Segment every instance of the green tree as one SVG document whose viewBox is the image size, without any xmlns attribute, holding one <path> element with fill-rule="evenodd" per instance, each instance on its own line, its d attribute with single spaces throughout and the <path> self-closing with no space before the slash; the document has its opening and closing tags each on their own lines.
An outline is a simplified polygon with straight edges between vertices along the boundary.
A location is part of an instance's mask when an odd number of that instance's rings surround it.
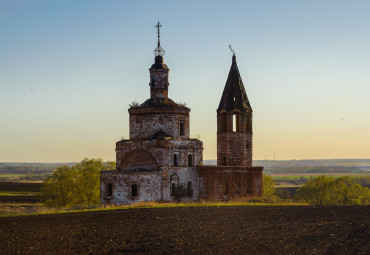
<svg viewBox="0 0 370 255">
<path fill-rule="evenodd" d="M 328 187 L 330 182 L 334 181 L 334 179 L 333 178 L 329 178 L 323 175 L 316 178 L 310 180 L 305 183 L 302 188 L 298 189 L 295 194 L 295 199 L 304 201 L 308 203 L 317 205 L 322 204 L 327 204 L 328 202 L 326 201 L 330 200 L 330 198 L 328 194 Z"/>
<path fill-rule="evenodd" d="M 348 176 L 344 176 L 335 180 L 335 185 L 337 197 L 337 203 L 335 204 L 341 204 L 345 205 L 352 204 L 359 204 L 360 201 L 358 200 L 359 196 L 364 193 L 363 192 L 364 188 L 359 184 L 355 182 L 353 178 Z"/>
<path fill-rule="evenodd" d="M 114 162 L 104 162 L 100 159 L 90 159 L 86 158 L 81 161 L 82 162 L 72 167 L 65 166 L 57 168 L 57 170 L 49 177 L 44 182 L 41 191 L 41 196 L 47 205 L 61 207 L 71 205 L 82 205 L 87 206 L 100 204 L 100 171 L 107 170 L 112 170 L 116 167 Z"/>
<path fill-rule="evenodd" d="M 339 205 L 362 204 L 369 204 L 370 197 L 370 193 L 368 188 L 363 188 L 360 184 L 356 183 L 352 177 L 346 176 L 335 179 L 331 177 L 320 176 L 316 178 L 311 180 L 310 180 L 304 184 L 302 188 L 298 189 L 295 195 L 296 200 L 304 201 L 311 204 L 320 205 Z"/>
<path fill-rule="evenodd" d="M 362 190 L 362 191 L 357 199 L 358 200 L 358 204 L 363 205 L 370 205 L 370 189 L 368 187 L 364 187 Z"/>
<path fill-rule="evenodd" d="M 44 200 L 45 204 L 49 206 L 63 207 L 73 203 L 74 199 L 73 170 L 66 166 L 62 166 L 57 168 L 55 172 L 50 176 L 45 179 L 42 186 L 40 191 L 41 195 L 40 196 L 42 200 Z"/>
<path fill-rule="evenodd" d="M 271 179 L 273 178 L 264 174 L 263 175 L 263 181 L 262 179 L 263 185 L 263 197 L 270 198 L 275 198 L 274 194 L 276 190 L 275 186 L 276 184 L 275 180 Z"/>
</svg>

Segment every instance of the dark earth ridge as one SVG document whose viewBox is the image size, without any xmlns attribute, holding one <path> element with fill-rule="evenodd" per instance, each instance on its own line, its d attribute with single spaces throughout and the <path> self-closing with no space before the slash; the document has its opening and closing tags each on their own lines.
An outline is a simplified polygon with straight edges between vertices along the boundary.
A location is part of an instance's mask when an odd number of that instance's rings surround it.
<svg viewBox="0 0 370 255">
<path fill-rule="evenodd" d="M 370 206 L 217 206 L 203 207 L 150 208 L 85 212 L 7 217 L 0 217 L 0 254 L 130 254 L 134 253 L 149 254 L 266 254 L 370 254 L 369 230 Z"/>
<path fill-rule="evenodd" d="M 42 183 L 33 183 L 15 182 L 0 182 L 0 191 L 4 191 L 21 192 L 38 192 L 40 189 L 42 185 Z"/>
</svg>

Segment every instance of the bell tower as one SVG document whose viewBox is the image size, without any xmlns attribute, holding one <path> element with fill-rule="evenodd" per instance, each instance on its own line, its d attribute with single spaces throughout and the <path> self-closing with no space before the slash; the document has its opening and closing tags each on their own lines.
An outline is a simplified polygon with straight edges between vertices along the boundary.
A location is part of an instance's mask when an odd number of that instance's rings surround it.
<svg viewBox="0 0 370 255">
<path fill-rule="evenodd" d="M 219 106 L 217 110 L 217 166 L 252 166 L 252 109 L 250 104 L 237 66 L 235 53 L 233 51 L 232 63 Z"/>
<path fill-rule="evenodd" d="M 157 29 L 158 41 L 157 47 L 153 52 L 155 56 L 155 62 L 151 67 L 149 70 L 150 72 L 150 82 L 149 84 L 151 93 L 150 98 L 168 98 L 168 88 L 169 84 L 168 80 L 169 68 L 164 64 L 163 57 L 165 53 L 164 49 L 160 47 L 160 30 L 161 24 L 158 22 L 156 26 Z"/>
</svg>

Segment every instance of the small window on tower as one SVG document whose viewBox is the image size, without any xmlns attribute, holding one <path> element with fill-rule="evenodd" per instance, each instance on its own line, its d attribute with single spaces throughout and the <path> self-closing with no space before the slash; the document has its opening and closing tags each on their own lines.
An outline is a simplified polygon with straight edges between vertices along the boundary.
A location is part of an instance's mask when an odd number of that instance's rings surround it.
<svg viewBox="0 0 370 255">
<path fill-rule="evenodd" d="M 180 122 L 180 136 L 184 136 L 185 134 L 185 123 L 184 122 Z"/>
<path fill-rule="evenodd" d="M 233 132 L 236 132 L 237 130 L 237 115 L 235 114 L 233 114 L 233 124 L 232 122 L 233 126 Z"/>
<path fill-rule="evenodd" d="M 173 163 L 174 166 L 178 166 L 178 158 L 177 154 L 174 154 Z"/>
<path fill-rule="evenodd" d="M 193 166 L 193 159 L 192 154 L 189 154 L 188 157 L 188 166 Z"/>
</svg>

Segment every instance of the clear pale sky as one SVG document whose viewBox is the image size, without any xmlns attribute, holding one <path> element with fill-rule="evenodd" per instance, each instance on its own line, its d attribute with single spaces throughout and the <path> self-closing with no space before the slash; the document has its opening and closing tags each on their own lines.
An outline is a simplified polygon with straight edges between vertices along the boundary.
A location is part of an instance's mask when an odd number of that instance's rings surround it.
<svg viewBox="0 0 370 255">
<path fill-rule="evenodd" d="M 155 25 L 158 20 L 162 23 L 161 45 L 166 51 L 164 59 L 170 70 L 169 96 L 176 102 L 186 102 L 191 109 L 191 135 L 199 134 L 204 144 L 204 159 L 216 159 L 216 112 L 231 63 L 230 43 L 235 50 L 239 69 L 254 112 L 254 159 L 273 159 L 275 153 L 277 159 L 364 158 L 370 158 L 370 1 L 312 1 L 120 1 L 68 0 L 58 1 L 0 0 L 0 162 L 64 162 L 79 161 L 85 157 L 99 157 L 105 160 L 115 160 L 115 142 L 129 136 L 129 118 L 127 110 L 132 101 L 144 102 L 149 96 L 149 69 L 154 60 L 153 50 L 157 46 Z"/>
</svg>

